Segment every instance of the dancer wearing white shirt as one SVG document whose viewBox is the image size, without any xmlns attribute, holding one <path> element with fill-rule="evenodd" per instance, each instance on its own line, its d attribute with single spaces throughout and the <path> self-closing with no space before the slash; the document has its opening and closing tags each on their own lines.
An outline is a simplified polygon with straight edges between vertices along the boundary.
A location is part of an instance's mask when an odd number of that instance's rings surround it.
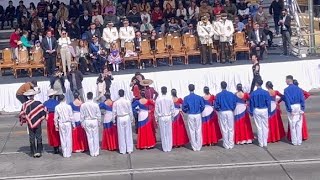
<svg viewBox="0 0 320 180">
<path fill-rule="evenodd" d="M 55 107 L 54 119 L 54 123 L 56 128 L 56 131 L 59 131 L 61 146 L 63 157 L 71 157 L 72 149 L 72 128 L 73 118 L 73 114 L 71 106 L 66 103 L 64 95 L 59 95 L 59 100 L 60 104 Z"/>
<path fill-rule="evenodd" d="M 100 147 L 99 142 L 99 129 L 101 118 L 101 112 L 98 105 L 94 102 L 93 101 L 93 93 L 88 91 L 87 96 L 88 101 L 81 105 L 80 112 L 81 123 L 85 130 L 87 135 L 88 142 L 90 153 L 90 155 L 94 157 L 99 155 L 99 151 Z"/>
<path fill-rule="evenodd" d="M 158 97 L 156 101 L 155 108 L 156 118 L 159 123 L 161 138 L 162 144 L 162 148 L 164 152 L 170 152 L 172 149 L 172 121 L 174 117 L 175 111 L 174 103 L 172 99 L 172 98 L 167 96 L 167 87 L 162 87 L 161 90 L 162 96 Z"/>
<path fill-rule="evenodd" d="M 118 93 L 120 97 L 118 100 L 113 103 L 113 115 L 114 119 L 117 118 L 118 141 L 119 145 L 119 151 L 122 155 L 127 153 L 129 154 L 133 152 L 133 142 L 132 131 L 132 127 L 131 123 L 132 123 L 134 118 L 133 115 L 131 103 L 130 101 L 124 98 L 124 90 L 120 89 Z"/>
</svg>

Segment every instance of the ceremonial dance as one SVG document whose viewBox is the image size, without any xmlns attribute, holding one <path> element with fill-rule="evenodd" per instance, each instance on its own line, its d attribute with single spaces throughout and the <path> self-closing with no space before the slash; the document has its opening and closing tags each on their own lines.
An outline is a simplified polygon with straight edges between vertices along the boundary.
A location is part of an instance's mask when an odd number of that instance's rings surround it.
<svg viewBox="0 0 320 180">
<path fill-rule="evenodd" d="M 33 99 L 41 91 L 37 86 L 37 82 L 26 83 L 17 91 L 25 97 L 17 96 L 20 100 L 27 97 L 28 101 L 24 102 L 19 116 L 21 124 L 27 123 L 32 157 L 40 157 L 42 152 L 42 135 L 41 122 L 47 120 L 48 145 L 52 147 L 55 154 L 59 154 L 61 148 L 62 156 L 69 158 L 74 153 L 89 151 L 90 155 L 94 157 L 99 155 L 101 150 L 118 151 L 122 154 L 131 154 L 134 150 L 134 143 L 137 150 L 152 149 L 157 145 L 157 131 L 159 132 L 161 145 L 164 152 L 170 152 L 174 148 L 178 148 L 190 144 L 193 151 L 201 151 L 202 147 L 216 145 L 221 141 L 224 149 L 233 149 L 236 144 L 252 144 L 256 138 L 260 147 L 267 147 L 268 143 L 275 143 L 287 137 L 293 146 L 301 145 L 303 140 L 308 139 L 307 121 L 304 115 L 305 107 L 305 100 L 309 95 L 298 86 L 298 81 L 291 75 L 286 76 L 285 81 L 288 86 L 284 90 L 284 95 L 274 89 L 271 81 L 264 82 L 259 73 L 260 67 L 259 63 L 253 58 L 253 85 L 251 93 L 244 92 L 240 82 L 236 87 L 237 92 L 228 92 L 228 84 L 224 81 L 220 82 L 221 92 L 215 95 L 210 94 L 210 88 L 206 86 L 203 89 L 203 97 L 195 93 L 196 88 L 194 84 L 189 84 L 188 89 L 190 94 L 183 98 L 179 98 L 174 88 L 169 96 L 167 86 L 162 86 L 160 94 L 151 86 L 154 82 L 150 79 L 146 79 L 141 73 L 137 72 L 132 79 L 131 83 L 133 96 L 132 100 L 127 99 L 125 94 L 131 92 L 126 92 L 122 89 L 118 89 L 118 97 L 112 101 L 109 91 L 105 91 L 104 97 L 94 98 L 92 92 L 87 93 L 85 102 L 81 101 L 80 94 L 76 89 L 73 93 L 74 102 L 66 102 L 65 95 L 51 88 L 47 93 L 49 99 L 44 104 Z M 281 115 L 280 102 L 284 102 L 289 121 L 287 136 L 286 135 Z M 251 120 L 252 120 L 258 132 L 253 132 Z"/>
</svg>

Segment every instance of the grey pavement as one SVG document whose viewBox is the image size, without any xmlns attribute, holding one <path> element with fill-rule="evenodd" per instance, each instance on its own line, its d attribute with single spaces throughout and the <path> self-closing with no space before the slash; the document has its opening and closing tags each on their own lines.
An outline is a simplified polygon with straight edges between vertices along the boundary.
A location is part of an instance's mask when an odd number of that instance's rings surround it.
<svg viewBox="0 0 320 180">
<path fill-rule="evenodd" d="M 215 146 L 205 147 L 199 152 L 194 152 L 190 150 L 190 146 L 178 148 L 169 153 L 162 153 L 158 135 L 158 143 L 156 148 L 149 150 L 135 150 L 131 155 L 122 155 L 117 152 L 101 151 L 101 155 L 95 158 L 91 157 L 86 153 L 79 153 L 75 154 L 70 158 L 64 158 L 60 155 L 56 155 L 52 154 L 51 148 L 45 145 L 45 152 L 42 158 L 36 159 L 29 157 L 29 149 L 28 138 L 25 126 L 20 126 L 15 116 L 11 115 L 0 115 L 0 179 L 75 179 L 79 180 L 86 179 L 94 180 L 99 179 L 124 180 L 160 180 L 164 179 L 169 180 L 217 180 L 221 179 L 228 180 L 239 179 L 248 180 L 263 179 L 286 180 L 290 179 L 299 180 L 318 180 L 320 176 L 320 123 L 319 119 L 320 111 L 320 96 L 312 96 L 307 102 L 307 108 L 306 112 L 308 123 L 310 139 L 306 141 L 300 146 L 293 146 L 284 139 L 277 143 L 269 144 L 267 149 L 259 148 L 256 143 L 248 145 L 236 145 L 234 149 L 230 150 L 222 149 L 221 142 Z M 44 122 L 43 129 L 44 142 L 46 145 L 46 128 Z M 287 118 L 283 112 L 283 122 L 286 130 L 287 126 Z"/>
</svg>

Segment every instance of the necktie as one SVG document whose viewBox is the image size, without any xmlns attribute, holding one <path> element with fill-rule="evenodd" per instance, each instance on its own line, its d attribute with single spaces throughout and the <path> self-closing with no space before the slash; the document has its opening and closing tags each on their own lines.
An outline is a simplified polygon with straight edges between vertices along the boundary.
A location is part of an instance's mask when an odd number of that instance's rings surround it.
<svg viewBox="0 0 320 180">
<path fill-rule="evenodd" d="M 259 31 L 257 29 L 256 34 L 257 38 L 257 42 L 260 42 Z"/>
<path fill-rule="evenodd" d="M 52 50 L 51 38 L 48 38 L 48 42 L 50 50 Z"/>
</svg>

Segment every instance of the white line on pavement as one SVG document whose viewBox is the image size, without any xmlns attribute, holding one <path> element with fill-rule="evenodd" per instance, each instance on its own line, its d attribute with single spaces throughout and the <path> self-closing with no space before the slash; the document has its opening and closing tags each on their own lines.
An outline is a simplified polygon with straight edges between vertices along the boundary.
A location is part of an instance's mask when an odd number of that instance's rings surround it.
<svg viewBox="0 0 320 180">
<path fill-rule="evenodd" d="M 236 168 L 257 167 L 275 166 L 280 165 L 293 165 L 316 164 L 320 164 L 320 158 L 316 159 L 305 159 L 291 160 L 269 161 L 252 162 L 242 163 L 220 164 L 194 165 L 188 166 L 178 166 L 164 167 L 148 168 L 126 169 L 121 170 L 99 171 L 82 172 L 74 173 L 69 173 L 53 174 L 43 175 L 25 176 L 5 177 L 1 177 L 0 180 L 14 180 L 18 179 L 29 180 L 39 180 L 69 178 L 92 177 L 110 176 L 117 175 L 141 174 L 150 173 L 172 172 L 183 171 L 196 171 L 203 170 L 226 169 Z"/>
</svg>

